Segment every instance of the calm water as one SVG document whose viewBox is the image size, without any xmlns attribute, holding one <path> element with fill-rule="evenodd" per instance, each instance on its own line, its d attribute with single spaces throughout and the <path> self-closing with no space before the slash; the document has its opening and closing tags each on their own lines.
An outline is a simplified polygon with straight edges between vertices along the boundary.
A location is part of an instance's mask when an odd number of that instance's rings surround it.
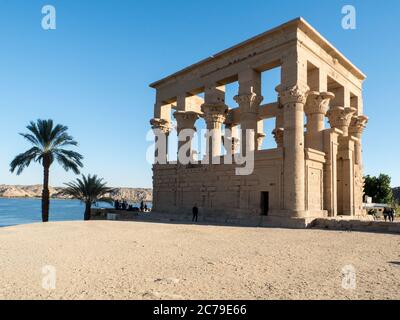
<svg viewBox="0 0 400 320">
<path fill-rule="evenodd" d="M 36 222 L 41 222 L 41 199 L 0 199 L 0 227 L 20 224 L 24 224 Z M 80 201 L 74 200 L 51 200 L 50 205 L 50 210 L 49 221 L 83 220 L 84 206 Z M 109 207 L 109 204 L 101 204 L 100 207 Z"/>
</svg>

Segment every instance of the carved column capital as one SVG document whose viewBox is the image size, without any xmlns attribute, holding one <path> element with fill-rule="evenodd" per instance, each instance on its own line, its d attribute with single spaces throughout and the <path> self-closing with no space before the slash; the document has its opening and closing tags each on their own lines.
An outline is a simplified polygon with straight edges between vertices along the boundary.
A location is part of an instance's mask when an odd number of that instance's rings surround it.
<svg viewBox="0 0 400 320">
<path fill-rule="evenodd" d="M 324 92 L 310 91 L 308 95 L 304 110 L 306 114 L 306 115 L 317 114 L 321 114 L 325 116 L 329 108 L 329 104 L 330 100 L 334 98 L 336 96 L 332 93 L 328 92 Z"/>
<path fill-rule="evenodd" d="M 217 103 L 218 104 L 210 103 L 204 103 L 201 107 L 203 114 L 205 120 L 209 129 L 215 128 L 219 127 L 225 122 L 228 110 L 228 108 L 225 104 L 221 104 Z"/>
<path fill-rule="evenodd" d="M 226 116 L 225 123 L 226 128 L 231 128 L 236 125 L 237 125 L 234 121 L 233 116 L 234 118 L 233 114 L 232 109 L 228 109 Z"/>
<path fill-rule="evenodd" d="M 153 130 L 161 130 L 164 134 L 168 135 L 171 132 L 172 128 L 170 122 L 164 119 L 156 118 L 154 118 L 150 120 L 150 124 L 151 124 Z"/>
<path fill-rule="evenodd" d="M 306 103 L 309 90 L 309 87 L 305 85 L 297 85 L 290 87 L 283 87 L 282 85 L 278 85 L 275 90 L 278 92 L 279 96 L 279 100 L 282 105 L 286 105 L 290 103 L 299 103 L 304 104 Z"/>
<path fill-rule="evenodd" d="M 358 115 L 360 116 L 353 116 L 351 119 L 350 125 L 348 131 L 350 135 L 355 137 L 358 138 L 357 142 L 355 145 L 355 163 L 359 165 L 362 169 L 362 149 L 361 140 L 363 131 L 365 128 L 368 121 L 368 117 L 363 115 Z"/>
<path fill-rule="evenodd" d="M 356 109 L 355 108 L 335 106 L 330 108 L 327 113 L 328 118 L 330 124 L 332 128 L 336 128 L 343 131 L 343 136 L 347 136 L 348 134 L 348 129 L 353 115 L 356 111 Z"/>
<path fill-rule="evenodd" d="M 263 96 L 255 94 L 256 93 L 251 93 L 249 94 L 235 95 L 234 99 L 238 104 L 240 108 L 241 113 L 254 113 L 258 114 L 259 108 L 260 105 L 263 100 Z"/>
<path fill-rule="evenodd" d="M 177 128 L 178 132 L 183 129 L 191 129 L 196 130 L 195 125 L 196 120 L 199 118 L 199 114 L 197 112 L 191 111 L 175 111 L 173 115 L 177 121 Z"/>
<path fill-rule="evenodd" d="M 258 134 L 257 132 L 255 139 L 256 137 L 256 150 L 259 150 L 261 148 L 263 141 L 266 136 L 266 134 L 264 133 L 259 132 Z"/>
<path fill-rule="evenodd" d="M 365 129 L 366 125 L 368 122 L 368 117 L 364 115 L 361 115 L 357 116 L 353 116 L 351 119 L 350 125 L 349 128 L 349 133 L 356 136 L 357 137 L 361 137 L 362 134 L 364 129 Z"/>
<path fill-rule="evenodd" d="M 283 146 L 284 128 L 277 128 L 272 131 L 272 135 L 273 134 L 275 140 L 278 147 L 279 148 L 283 147 Z"/>
</svg>

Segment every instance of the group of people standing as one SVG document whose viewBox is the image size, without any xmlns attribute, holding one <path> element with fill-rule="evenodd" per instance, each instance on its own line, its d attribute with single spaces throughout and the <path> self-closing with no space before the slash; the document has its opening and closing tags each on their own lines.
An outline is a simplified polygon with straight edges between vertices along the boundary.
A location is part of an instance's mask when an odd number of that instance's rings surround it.
<svg viewBox="0 0 400 320">
<path fill-rule="evenodd" d="M 385 207 L 383 211 L 384 220 L 387 221 L 388 219 L 391 223 L 392 222 L 394 221 L 394 217 L 395 213 L 394 209 L 392 208 Z"/>
<path fill-rule="evenodd" d="M 114 202 L 114 206 L 115 210 L 128 211 L 138 211 L 145 212 L 149 211 L 149 209 L 146 203 L 143 202 L 145 201 L 141 201 L 139 209 L 138 207 L 134 207 L 131 203 L 130 205 L 126 200 L 119 201 L 121 200 L 115 200 Z"/>
</svg>

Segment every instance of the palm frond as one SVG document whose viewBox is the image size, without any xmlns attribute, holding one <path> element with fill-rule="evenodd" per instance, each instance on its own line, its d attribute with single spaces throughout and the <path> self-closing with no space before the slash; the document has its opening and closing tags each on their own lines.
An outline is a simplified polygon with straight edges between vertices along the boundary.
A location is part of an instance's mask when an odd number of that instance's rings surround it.
<svg viewBox="0 0 400 320">
<path fill-rule="evenodd" d="M 63 135 L 68 131 L 68 127 L 60 124 L 57 124 L 54 128 L 50 133 L 50 140 L 55 141 L 53 140 L 57 140 L 57 138 Z"/>
<path fill-rule="evenodd" d="M 24 153 L 17 156 L 10 165 L 10 169 L 13 173 L 18 168 L 17 174 L 20 174 L 33 160 L 43 164 L 46 158 L 46 164 L 51 165 L 56 159 L 66 171 L 71 170 L 78 175 L 83 164 L 82 163 L 83 156 L 74 151 L 65 149 L 64 147 L 71 146 L 76 146 L 77 142 L 67 133 L 68 127 L 60 124 L 54 125 L 53 120 L 50 119 L 46 120 L 39 119 L 35 122 L 31 121 L 27 127 L 30 133 L 20 133 L 23 137 L 35 146 L 35 156 L 31 159 L 30 154 L 33 149 L 31 149 Z"/>
<path fill-rule="evenodd" d="M 44 143 L 43 138 L 40 133 L 36 122 L 31 121 L 29 125 L 27 127 L 28 130 L 33 133 L 33 134 L 41 146 L 43 147 Z"/>
<path fill-rule="evenodd" d="M 38 161 L 38 157 L 39 157 L 41 153 L 39 148 L 37 147 L 33 147 L 27 151 L 16 156 L 10 165 L 10 171 L 13 173 L 17 168 L 17 175 L 20 175 L 26 167 L 28 167 L 32 161 Z"/>
<path fill-rule="evenodd" d="M 23 137 L 34 145 L 40 147 L 41 144 L 40 143 L 37 138 L 33 135 L 32 134 L 28 134 L 20 133 L 21 137 L 22 135 Z"/>
<path fill-rule="evenodd" d="M 52 142 L 52 147 L 54 148 L 58 148 L 64 146 L 77 146 L 78 144 L 74 139 L 74 138 L 66 133 L 63 133 L 63 134 L 56 136 Z"/>
<path fill-rule="evenodd" d="M 62 154 L 56 154 L 56 158 L 58 162 L 63 168 L 66 171 L 72 170 L 75 174 L 79 174 L 80 172 L 80 168 L 82 165 L 83 164 L 79 161 L 77 162 L 70 158 Z"/>
<path fill-rule="evenodd" d="M 82 179 L 78 178 L 73 182 L 65 183 L 66 187 L 62 192 L 66 195 L 71 197 L 82 201 L 86 203 L 88 202 L 92 204 L 98 202 L 106 202 L 111 203 L 113 200 L 106 196 L 108 195 L 114 190 L 106 186 L 107 184 L 101 179 L 97 177 L 97 175 L 89 175 L 88 176 L 82 175 Z"/>
<path fill-rule="evenodd" d="M 40 120 L 40 118 L 37 122 L 37 126 L 41 136 L 44 142 L 44 145 L 47 149 L 49 145 L 51 140 L 51 133 L 53 129 L 53 120 L 49 119 L 50 120 Z"/>
</svg>

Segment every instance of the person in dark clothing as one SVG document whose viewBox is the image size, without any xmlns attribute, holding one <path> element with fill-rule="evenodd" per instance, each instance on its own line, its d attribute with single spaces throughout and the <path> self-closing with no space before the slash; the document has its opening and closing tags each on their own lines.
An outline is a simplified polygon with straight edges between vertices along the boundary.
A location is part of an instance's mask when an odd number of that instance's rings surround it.
<svg viewBox="0 0 400 320">
<path fill-rule="evenodd" d="M 142 211 L 144 211 L 144 204 L 143 199 L 140 204 L 140 211 L 144 212 Z"/>
<path fill-rule="evenodd" d="M 394 210 L 395 209 L 391 208 L 389 210 L 389 221 L 394 222 Z"/>
<path fill-rule="evenodd" d="M 127 202 L 124 200 L 122 203 L 122 210 L 125 211 L 126 211 L 127 207 Z"/>
<path fill-rule="evenodd" d="M 198 220 L 198 210 L 197 205 L 195 205 L 192 210 L 193 215 L 192 222 L 195 222 L 193 221 L 197 222 Z"/>
<path fill-rule="evenodd" d="M 119 210 L 120 208 L 120 202 L 117 200 L 115 200 L 114 204 L 115 210 Z"/>
<path fill-rule="evenodd" d="M 383 211 L 383 214 L 385 222 L 386 222 L 389 215 L 389 209 L 385 207 Z"/>
</svg>

